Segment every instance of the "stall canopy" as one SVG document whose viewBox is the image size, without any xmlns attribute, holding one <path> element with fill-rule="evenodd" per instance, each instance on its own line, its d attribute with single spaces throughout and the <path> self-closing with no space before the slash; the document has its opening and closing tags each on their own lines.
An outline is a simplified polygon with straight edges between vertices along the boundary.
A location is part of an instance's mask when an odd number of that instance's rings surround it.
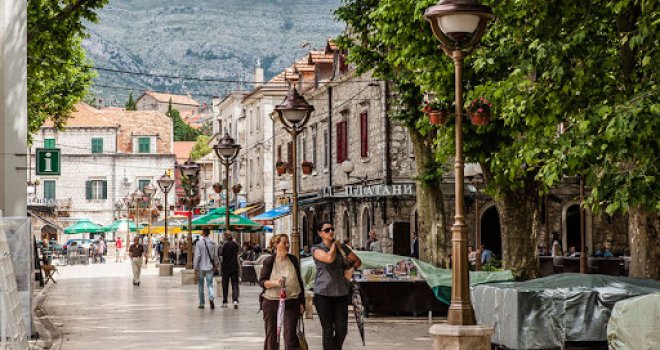
<svg viewBox="0 0 660 350">
<path fill-rule="evenodd" d="M 135 222 L 125 219 L 121 219 L 115 221 L 111 224 L 103 228 L 105 232 L 118 232 L 116 231 L 124 232 L 128 231 L 130 228 L 130 232 L 135 232 L 137 229 Z"/>
<path fill-rule="evenodd" d="M 410 259 L 431 288 L 438 299 L 442 302 L 449 305 L 451 297 L 451 270 L 438 268 L 425 262 L 412 258 L 396 255 L 383 253 L 364 251 L 353 251 L 362 261 L 362 269 L 371 269 L 384 268 L 389 264 L 396 264 L 405 259 Z M 497 282 L 513 281 L 513 276 L 511 270 L 490 272 L 480 271 L 470 271 L 470 285 Z M 301 270 L 303 281 L 306 289 L 312 289 L 315 277 L 315 266 L 312 257 L 302 259 Z"/>
<path fill-rule="evenodd" d="M 93 233 L 100 233 L 104 232 L 103 226 L 92 223 L 90 219 L 79 219 L 76 223 L 64 229 L 64 233 L 67 234 Z"/>
<path fill-rule="evenodd" d="M 182 226 L 187 224 L 187 217 L 175 216 L 167 219 L 168 226 L 168 234 L 179 234 L 182 230 Z M 159 220 L 151 224 L 151 234 L 165 234 L 165 219 Z M 140 234 L 149 234 L 148 226 L 140 228 Z"/>
<path fill-rule="evenodd" d="M 258 215 L 251 218 L 253 221 L 265 224 L 272 224 L 272 221 L 282 217 L 290 214 L 290 205 L 285 205 L 273 209 Z"/>
</svg>

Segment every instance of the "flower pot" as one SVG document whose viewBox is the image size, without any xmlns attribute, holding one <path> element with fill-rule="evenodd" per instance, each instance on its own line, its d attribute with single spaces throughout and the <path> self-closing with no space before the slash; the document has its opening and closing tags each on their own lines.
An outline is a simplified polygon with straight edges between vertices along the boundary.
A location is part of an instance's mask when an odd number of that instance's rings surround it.
<svg viewBox="0 0 660 350">
<path fill-rule="evenodd" d="M 279 166 L 281 167 L 276 167 L 277 175 L 280 176 L 286 173 L 287 167 L 285 166 Z"/>
<path fill-rule="evenodd" d="M 448 112 L 446 111 L 441 111 L 433 110 L 428 113 L 430 122 L 433 125 L 444 125 L 447 123 L 448 119 Z"/>
<path fill-rule="evenodd" d="M 313 166 L 309 165 L 302 165 L 302 168 L 303 174 L 308 175 L 312 173 Z"/>
<path fill-rule="evenodd" d="M 483 113 L 475 112 L 471 114 L 471 121 L 473 125 L 480 126 L 484 126 L 488 124 L 490 119 L 490 114 L 488 113 Z"/>
</svg>

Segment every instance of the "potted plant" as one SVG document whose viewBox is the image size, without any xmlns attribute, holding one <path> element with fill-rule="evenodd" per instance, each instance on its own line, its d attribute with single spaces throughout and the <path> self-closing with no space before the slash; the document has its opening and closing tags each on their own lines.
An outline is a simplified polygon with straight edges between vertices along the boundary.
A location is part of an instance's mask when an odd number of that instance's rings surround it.
<svg viewBox="0 0 660 350">
<path fill-rule="evenodd" d="M 303 161 L 301 164 L 303 174 L 308 175 L 312 173 L 313 165 L 313 163 L 309 161 Z"/>
<path fill-rule="evenodd" d="M 492 106 L 492 103 L 483 97 L 480 97 L 473 100 L 467 108 L 470 114 L 472 124 L 478 126 L 483 126 L 488 124 L 490 119 L 490 115 Z"/>
<path fill-rule="evenodd" d="M 242 189 L 242 185 L 240 184 L 236 184 L 232 186 L 232 189 L 233 193 L 237 194 L 240 193 L 241 189 Z"/>
<path fill-rule="evenodd" d="M 287 172 L 288 164 L 285 162 L 279 161 L 277 162 L 276 163 L 276 169 L 278 176 L 280 176 Z"/>
<path fill-rule="evenodd" d="M 439 99 L 435 98 L 435 99 L 429 101 L 425 101 L 423 106 L 422 111 L 429 116 L 429 120 L 431 124 L 436 125 L 444 125 L 447 123 L 449 115 L 448 108 L 450 104 L 449 102 L 443 99 Z"/>
</svg>

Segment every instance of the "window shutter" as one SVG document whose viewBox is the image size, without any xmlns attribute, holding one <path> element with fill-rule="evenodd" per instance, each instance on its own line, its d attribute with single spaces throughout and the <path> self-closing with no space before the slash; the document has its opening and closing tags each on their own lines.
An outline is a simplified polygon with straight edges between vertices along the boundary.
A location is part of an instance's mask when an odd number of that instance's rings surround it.
<svg viewBox="0 0 660 350">
<path fill-rule="evenodd" d="M 92 198 L 92 181 L 89 181 L 89 180 L 85 182 L 86 192 L 86 198 L 87 200 L 91 200 Z"/>
<path fill-rule="evenodd" d="M 361 157 L 368 157 L 368 126 L 367 111 L 363 111 L 360 115 L 361 129 Z"/>
<path fill-rule="evenodd" d="M 107 199 L 107 181 L 105 180 L 103 181 L 102 182 L 102 199 Z"/>
<path fill-rule="evenodd" d="M 293 165 L 294 165 L 293 158 L 292 146 L 293 146 L 292 142 L 288 142 L 287 145 L 287 159 L 288 167 L 287 172 L 292 173 Z"/>
<path fill-rule="evenodd" d="M 341 126 L 343 124 L 340 122 L 336 124 L 337 152 L 337 163 L 341 163 L 343 160 L 342 161 L 343 151 L 343 130 Z"/>
</svg>

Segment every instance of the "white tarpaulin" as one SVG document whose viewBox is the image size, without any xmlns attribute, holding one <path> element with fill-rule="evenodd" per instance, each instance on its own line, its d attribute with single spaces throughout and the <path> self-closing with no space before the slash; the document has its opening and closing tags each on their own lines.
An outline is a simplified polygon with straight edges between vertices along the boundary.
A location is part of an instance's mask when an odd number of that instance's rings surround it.
<svg viewBox="0 0 660 350">
<path fill-rule="evenodd" d="M 621 301 L 615 304 L 609 321 L 607 327 L 607 336 L 610 349 L 615 350 L 651 350 L 660 349 L 660 292 Z"/>
</svg>

